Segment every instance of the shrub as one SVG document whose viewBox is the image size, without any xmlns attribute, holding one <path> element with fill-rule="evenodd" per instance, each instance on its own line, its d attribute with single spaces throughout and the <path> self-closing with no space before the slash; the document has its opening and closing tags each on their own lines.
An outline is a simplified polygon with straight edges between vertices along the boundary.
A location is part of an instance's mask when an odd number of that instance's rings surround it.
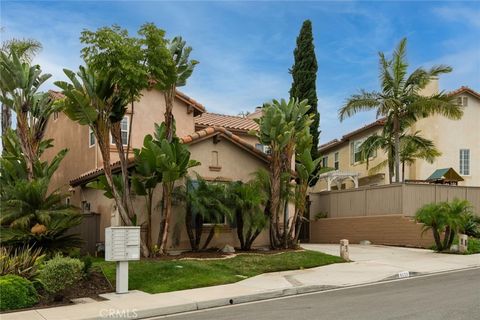
<svg viewBox="0 0 480 320">
<path fill-rule="evenodd" d="M 93 260 L 91 256 L 87 254 L 79 259 L 83 262 L 84 266 L 82 271 L 84 276 L 87 277 L 90 275 L 91 269 L 93 262 Z"/>
<path fill-rule="evenodd" d="M 83 275 L 84 263 L 77 259 L 58 255 L 46 262 L 39 274 L 39 280 L 47 292 L 51 294 L 59 294 L 67 287 L 73 285 L 81 279 Z"/>
<path fill-rule="evenodd" d="M 4 276 L 0 276 L 0 311 L 12 310 L 22 308 L 27 308 L 32 306 L 38 302 L 38 296 L 36 291 L 32 283 L 28 280 L 19 276 L 15 275 L 8 275 Z"/>
<path fill-rule="evenodd" d="M 37 275 L 38 269 L 43 261 L 45 256 L 42 254 L 41 249 L 37 248 L 26 247 L 13 249 L 9 248 L 1 247 L 0 250 L 0 275 L 6 275 L 11 274 L 20 276 L 27 279 L 32 279 Z"/>
<path fill-rule="evenodd" d="M 472 215 L 470 203 L 466 200 L 455 199 L 449 202 L 432 203 L 424 206 L 418 210 L 415 217 L 416 221 L 424 223 L 423 232 L 429 229 L 432 230 L 436 245 L 436 250 L 441 251 L 449 249 L 453 242 L 455 237 L 458 232 L 467 232 L 471 227 Z M 443 232 L 443 242 L 441 236 Z"/>
</svg>

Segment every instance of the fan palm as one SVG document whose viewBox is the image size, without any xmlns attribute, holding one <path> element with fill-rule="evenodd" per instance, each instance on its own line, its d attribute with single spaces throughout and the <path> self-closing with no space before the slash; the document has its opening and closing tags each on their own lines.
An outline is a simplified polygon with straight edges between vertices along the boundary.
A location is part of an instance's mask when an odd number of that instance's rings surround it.
<svg viewBox="0 0 480 320">
<path fill-rule="evenodd" d="M 395 172 L 395 181 L 400 182 L 400 148 L 401 122 L 404 118 L 414 120 L 437 113 L 452 119 L 459 119 L 463 114 L 460 106 L 456 105 L 452 97 L 442 92 L 427 96 L 420 95 L 422 89 L 426 87 L 431 80 L 442 74 L 451 72 L 453 68 L 443 65 L 435 66 L 428 70 L 420 67 L 415 70 L 409 75 L 407 75 L 408 64 L 406 60 L 406 47 L 407 41 L 405 37 L 400 42 L 395 50 L 391 59 L 387 59 L 383 53 L 379 53 L 380 61 L 380 76 L 381 92 L 367 92 L 363 90 L 359 93 L 351 96 L 339 111 L 339 117 L 341 121 L 361 111 L 376 110 L 377 117 L 384 116 L 392 123 L 392 131 L 394 142 L 394 147 L 392 155 Z"/>
</svg>

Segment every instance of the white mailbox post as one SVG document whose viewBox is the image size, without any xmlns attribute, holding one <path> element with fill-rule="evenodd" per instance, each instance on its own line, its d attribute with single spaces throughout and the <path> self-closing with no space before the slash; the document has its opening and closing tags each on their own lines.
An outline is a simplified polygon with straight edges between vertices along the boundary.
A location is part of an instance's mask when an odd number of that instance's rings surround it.
<svg viewBox="0 0 480 320">
<path fill-rule="evenodd" d="M 133 260 L 140 260 L 140 227 L 132 226 L 122 226 L 118 227 L 110 227 L 105 229 L 105 261 L 116 261 L 116 293 L 128 293 L 128 261 Z"/>
</svg>

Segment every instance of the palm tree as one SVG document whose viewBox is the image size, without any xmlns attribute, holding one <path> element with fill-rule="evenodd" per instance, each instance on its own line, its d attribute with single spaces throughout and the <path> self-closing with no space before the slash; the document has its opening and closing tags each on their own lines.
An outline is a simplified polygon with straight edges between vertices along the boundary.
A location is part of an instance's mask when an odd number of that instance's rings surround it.
<svg viewBox="0 0 480 320">
<path fill-rule="evenodd" d="M 163 189 L 162 208 L 162 218 L 161 227 L 159 231 L 158 244 L 160 253 L 166 253 L 166 249 L 172 210 L 172 194 L 174 190 L 174 185 L 177 180 L 184 178 L 187 174 L 190 168 L 200 165 L 198 161 L 190 159 L 190 153 L 187 146 L 181 143 L 174 130 L 173 138 L 170 142 L 167 138 L 167 129 L 164 122 L 160 125 L 156 124 L 154 137 L 147 135 L 145 139 L 151 142 L 149 146 L 157 156 L 156 157 L 155 169 L 161 177 Z"/>
<path fill-rule="evenodd" d="M 265 189 L 261 186 L 262 182 L 255 179 L 244 184 L 240 181 L 230 184 L 228 192 L 231 207 L 234 209 L 235 215 L 234 221 L 236 222 L 237 234 L 240 244 L 241 250 L 250 250 L 254 241 L 265 228 L 268 223 L 268 215 L 263 208 L 267 205 L 268 195 Z"/>
<path fill-rule="evenodd" d="M 340 121 L 361 111 L 375 110 L 378 116 L 387 117 L 387 121 L 391 121 L 394 144 L 394 149 L 392 155 L 395 171 L 395 181 L 400 182 L 400 146 L 401 122 L 403 118 L 416 119 L 438 113 L 452 119 L 459 119 L 463 114 L 460 106 L 456 105 L 452 97 L 442 92 L 426 97 L 420 95 L 422 89 L 426 87 L 431 80 L 442 74 L 451 72 L 453 68 L 443 65 L 435 66 L 428 70 L 419 67 L 407 76 L 408 64 L 406 60 L 406 49 L 407 39 L 403 38 L 393 53 L 392 59 L 388 60 L 383 53 L 379 53 L 380 61 L 380 74 L 381 92 L 367 92 L 363 90 L 358 94 L 353 94 L 339 111 L 339 117 Z"/>
<path fill-rule="evenodd" d="M 33 39 L 11 39 L 3 42 L 1 47 L 1 51 L 5 53 L 9 56 L 11 56 L 12 52 L 15 52 L 20 59 L 26 62 L 30 62 L 35 54 L 42 49 L 41 43 Z M 2 131 L 2 135 L 5 135 L 8 129 L 11 128 L 11 109 L 6 105 L 2 103 L 1 107 L 2 123 L 1 121 Z"/>
<path fill-rule="evenodd" d="M 411 165 L 417 159 L 423 159 L 431 164 L 441 153 L 435 147 L 433 142 L 420 136 L 420 130 L 413 133 L 408 133 L 404 127 L 406 122 L 402 120 L 402 131 L 400 137 L 400 158 L 402 166 L 402 180 L 405 180 L 405 164 Z M 392 126 L 387 123 L 380 134 L 375 134 L 368 137 L 360 146 L 360 150 L 362 157 L 366 163 L 368 170 L 370 158 L 380 150 L 387 154 L 387 159 L 381 162 L 369 170 L 372 174 L 378 172 L 388 165 L 389 179 L 391 184 L 394 174 L 394 160 L 395 140 L 392 130 Z"/>
<path fill-rule="evenodd" d="M 418 131 L 412 134 L 405 134 L 401 136 L 400 141 L 401 141 L 400 148 L 400 157 L 402 169 L 402 181 L 405 181 L 405 165 L 412 165 L 416 159 L 422 159 L 429 163 L 433 163 L 437 157 L 441 156 L 441 152 L 437 149 L 432 141 L 422 137 L 419 135 L 420 131 Z"/>
<path fill-rule="evenodd" d="M 284 228 L 283 234 L 280 229 L 280 213 L 282 208 L 284 213 L 283 218 L 284 226 L 288 226 L 288 197 L 281 194 L 287 194 L 286 190 L 290 188 L 290 182 L 292 167 L 292 161 L 295 150 L 295 145 L 298 135 L 302 134 L 305 127 L 309 127 L 312 120 L 311 116 L 307 114 L 310 107 L 306 100 L 300 102 L 298 99 L 291 98 L 288 102 L 282 99 L 281 101 L 273 100 L 272 103 L 265 104 L 263 108 L 263 116 L 258 119 L 254 119 L 259 125 L 259 131 L 255 133 L 261 143 L 270 146 L 271 151 L 270 155 L 271 159 L 270 164 L 270 203 L 270 240 L 272 248 L 277 248 L 283 244 L 284 248 L 288 246 L 288 227 Z"/>
<path fill-rule="evenodd" d="M 66 69 L 63 70 L 71 83 L 60 81 L 54 83 L 61 88 L 65 98 L 59 102 L 64 112 L 71 120 L 83 125 L 89 126 L 98 142 L 99 148 L 102 155 L 103 165 L 106 180 L 111 191 L 119 212 L 122 221 L 127 225 L 131 225 L 134 214 L 128 205 L 124 200 L 123 194 L 126 193 L 119 189 L 114 182 L 111 168 L 110 157 L 110 134 L 112 126 L 112 122 L 122 118 L 125 113 L 125 103 L 116 96 L 113 83 L 108 75 L 101 75 L 90 69 L 80 66 L 78 74 Z"/>
<path fill-rule="evenodd" d="M 2 75 L 0 79 L 0 85 L 1 93 L 0 100 L 3 105 L 11 109 L 16 113 L 17 123 L 16 131 L 20 139 L 20 145 L 25 156 L 27 165 L 29 179 L 33 179 L 33 166 L 39 155 L 39 151 L 50 115 L 58 109 L 53 104 L 53 100 L 48 93 L 39 92 L 40 86 L 52 76 L 49 74 L 42 74 L 39 64 L 31 66 L 28 62 L 22 61 L 14 50 L 9 55 L 2 51 L 0 54 L 0 71 Z"/>
</svg>

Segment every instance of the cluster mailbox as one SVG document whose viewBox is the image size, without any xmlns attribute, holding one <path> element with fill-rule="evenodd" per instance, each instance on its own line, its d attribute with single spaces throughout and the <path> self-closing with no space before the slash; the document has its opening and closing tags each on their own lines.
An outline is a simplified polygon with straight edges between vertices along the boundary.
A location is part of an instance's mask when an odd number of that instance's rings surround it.
<svg viewBox="0 0 480 320">
<path fill-rule="evenodd" d="M 128 293 L 128 261 L 135 260 L 140 260 L 140 227 L 130 226 L 123 226 L 119 227 L 110 227 L 105 229 L 105 261 L 116 261 L 116 293 Z"/>
<path fill-rule="evenodd" d="M 105 229 L 105 261 L 121 261 L 140 260 L 140 227 L 122 226 L 120 227 L 110 227 Z"/>
</svg>

